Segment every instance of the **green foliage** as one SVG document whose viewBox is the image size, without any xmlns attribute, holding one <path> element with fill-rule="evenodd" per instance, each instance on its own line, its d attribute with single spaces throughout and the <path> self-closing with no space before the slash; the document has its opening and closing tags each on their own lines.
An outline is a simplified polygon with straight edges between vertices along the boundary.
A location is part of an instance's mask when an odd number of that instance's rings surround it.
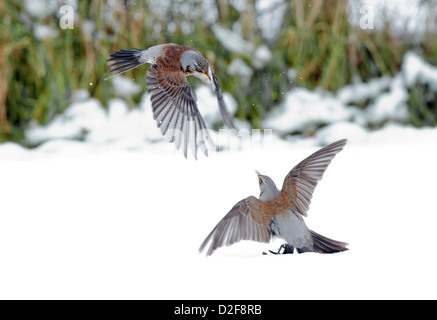
<svg viewBox="0 0 437 320">
<path fill-rule="evenodd" d="M 298 84 L 304 86 L 312 88 L 320 86 L 325 89 L 334 91 L 351 82 L 353 76 L 358 75 L 364 80 L 384 74 L 393 75 L 399 68 L 399 63 L 404 53 L 399 51 L 396 42 L 392 38 L 388 30 L 372 33 L 353 26 L 348 23 L 347 0 L 340 0 L 336 1 L 329 0 L 325 1 L 311 1 L 312 5 L 302 1 L 293 1 L 291 17 L 279 41 L 279 47 L 286 52 L 286 58 L 289 66 L 295 68 L 299 71 Z"/>
<path fill-rule="evenodd" d="M 410 117 L 410 123 L 417 127 L 428 126 L 437 126 L 437 93 L 432 91 L 427 84 L 416 84 L 415 86 L 409 89 L 409 96 L 408 105 Z"/>
</svg>

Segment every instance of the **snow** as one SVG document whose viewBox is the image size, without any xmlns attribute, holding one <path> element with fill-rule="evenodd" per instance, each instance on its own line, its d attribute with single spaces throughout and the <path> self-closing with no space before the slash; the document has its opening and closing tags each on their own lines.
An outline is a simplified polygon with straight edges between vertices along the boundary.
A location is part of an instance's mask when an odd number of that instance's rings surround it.
<svg viewBox="0 0 437 320">
<path fill-rule="evenodd" d="M 112 83 L 115 95 L 119 96 L 120 97 L 129 97 L 137 94 L 141 92 L 142 89 L 140 85 L 136 83 L 131 79 L 127 77 L 118 75 L 112 78 Z"/>
<path fill-rule="evenodd" d="M 81 28 L 83 33 L 86 37 L 88 39 L 92 39 L 93 34 L 96 32 L 96 25 L 94 21 L 87 19 L 82 22 Z"/>
<path fill-rule="evenodd" d="M 89 131 L 100 126 L 106 119 L 106 115 L 102 105 L 97 99 L 91 98 L 84 102 L 80 102 L 74 103 L 67 108 L 63 114 L 57 115 L 53 121 L 46 126 L 39 126 L 35 124 L 25 133 L 25 139 L 26 143 L 33 145 L 55 138 L 72 139 L 79 139 Z"/>
<path fill-rule="evenodd" d="M 209 158 L 185 159 L 170 143 L 165 143 L 153 119 L 149 94 L 144 93 L 138 108 L 132 108 L 121 98 L 110 99 L 107 109 L 83 90 L 74 92 L 74 101 L 64 113 L 45 126 L 33 124 L 26 132 L 26 142 L 39 146 L 29 149 L 10 142 L 0 144 L 0 193 L 2 197 L 0 216 L 0 299 L 436 299 L 437 259 L 435 252 L 435 182 L 437 178 L 437 128 L 415 128 L 389 122 L 376 132 L 365 129 L 369 116 L 353 104 L 364 99 L 373 100 L 375 114 L 381 111 L 384 99 L 389 114 L 404 102 L 405 82 L 399 74 L 392 78 L 375 79 L 367 83 L 347 86 L 334 93 L 296 88 L 287 93 L 280 115 L 272 120 L 270 132 L 250 131 L 246 123 L 237 122 L 241 129 L 236 136 L 224 130 L 210 132 L 221 153 L 211 150 Z M 199 246 L 212 229 L 236 202 L 250 195 L 259 195 L 255 169 L 268 175 L 280 186 L 285 175 L 300 161 L 322 146 L 342 138 L 349 138 L 346 147 L 332 162 L 316 189 L 306 221 L 310 228 L 330 238 L 350 243 L 349 251 L 332 255 L 308 254 L 283 256 L 261 255 L 262 250 L 278 250 L 280 239 L 268 244 L 244 241 L 218 250 L 209 258 L 198 252 Z M 200 110 L 209 128 L 220 120 L 216 98 L 210 87 L 200 86 L 196 91 Z M 328 122 L 310 138 L 278 138 L 278 133 L 310 124 L 314 120 Z M 416 65 L 417 81 L 432 83 L 435 79 L 430 66 L 411 55 L 405 59 L 402 73 Z M 235 112 L 237 104 L 229 94 L 224 93 L 230 112 Z"/>
<path fill-rule="evenodd" d="M 97 145 L 114 144 L 126 148 L 139 148 L 146 141 L 151 142 L 162 141 L 162 135 L 153 118 L 150 96 L 146 91 L 143 95 L 138 108 L 133 109 L 123 100 L 119 98 L 114 98 L 109 101 L 107 111 L 98 100 L 91 98 L 82 89 L 73 93 L 73 103 L 67 108 L 63 114 L 57 115 L 48 125 L 39 125 L 33 122 L 25 133 L 25 142 L 30 145 L 36 145 L 52 139 L 79 139 Z M 206 124 L 209 128 L 222 121 L 215 94 L 209 86 L 201 85 L 196 90 L 197 102 Z M 117 78 L 122 82 L 122 86 L 115 76 L 114 90 L 119 91 L 119 95 L 128 96 L 137 92 L 139 86 L 130 79 Z M 226 92 L 222 95 L 230 113 L 236 112 L 237 104 L 235 100 L 229 93 Z"/>
<path fill-rule="evenodd" d="M 437 298 L 434 288 L 437 284 L 434 228 L 437 222 L 434 206 L 437 129 L 417 129 L 391 125 L 357 139 L 344 133 L 351 141 L 333 161 L 315 192 L 307 220 L 309 227 L 326 236 L 350 243 L 350 251 L 333 255 L 308 254 L 280 256 L 265 256 L 260 253 L 268 249 L 277 250 L 280 240 L 269 245 L 252 242 L 241 242 L 233 246 L 220 249 L 208 258 L 198 252 L 198 247 L 215 225 L 237 201 L 249 195 L 259 195 L 255 170 L 271 176 L 279 186 L 286 173 L 301 160 L 319 148 L 319 137 L 289 142 L 273 139 L 271 144 L 256 148 L 211 154 L 209 158 L 185 159 L 168 143 L 144 144 L 143 148 L 129 150 L 109 145 L 97 147 L 91 143 L 63 140 L 50 141 L 35 149 L 27 150 L 11 143 L 0 144 L 0 192 L 3 196 L 0 218 L 0 253 L 3 262 L 0 266 L 0 298 L 85 299 L 327 299 Z"/>
<path fill-rule="evenodd" d="M 132 108 L 121 98 L 110 99 L 106 109 L 83 90 L 74 92 L 74 101 L 64 113 L 45 126 L 33 125 L 26 132 L 26 142 L 40 146 L 29 150 L 11 142 L 0 144 L 0 192 L 3 196 L 0 214 L 0 284 L 0 299 L 424 299 L 435 299 L 437 282 L 434 228 L 437 222 L 434 206 L 437 128 L 416 128 L 389 123 L 377 131 L 368 131 L 364 125 L 368 118 L 353 103 L 371 98 L 375 114 L 385 99 L 388 110 L 398 105 L 406 86 L 399 76 L 392 78 L 375 79 L 365 84 L 350 85 L 333 94 L 320 90 L 294 89 L 286 94 L 284 109 L 288 111 L 273 119 L 272 132 L 250 131 L 246 123 L 237 121 L 240 130 L 236 136 L 224 130 L 210 132 L 214 141 L 224 152 L 211 151 L 209 158 L 185 159 L 170 143 L 165 143 L 152 117 L 150 95 L 144 92 L 138 108 Z M 306 221 L 310 228 L 328 237 L 350 243 L 350 251 L 332 255 L 307 254 L 279 256 L 261 255 L 263 251 L 276 250 L 282 242 L 276 239 L 269 244 L 244 241 L 218 250 L 209 258 L 198 252 L 199 246 L 211 230 L 236 202 L 248 196 L 260 194 L 254 169 L 271 176 L 280 187 L 285 175 L 300 161 L 322 146 L 345 137 L 349 143 L 334 160 L 316 189 Z M 220 120 L 216 98 L 210 87 L 201 86 L 196 90 L 199 108 L 209 128 Z M 278 139 L 281 129 L 300 128 L 314 118 L 328 123 L 311 138 Z M 407 57 L 404 72 L 416 63 L 417 81 L 433 81 L 432 73 L 418 72 L 432 67 Z M 223 93 L 230 112 L 235 112 L 237 104 L 228 93 Z"/>
<path fill-rule="evenodd" d="M 260 69 L 264 68 L 267 63 L 271 60 L 273 56 L 272 53 L 269 48 L 265 45 L 260 45 L 255 51 L 253 57 L 253 63 L 256 68 Z"/>
<path fill-rule="evenodd" d="M 437 11 L 432 2 L 416 0 L 378 1 L 374 0 L 350 0 L 349 3 L 351 11 L 350 18 L 350 22 L 356 26 L 360 26 L 361 21 L 368 16 L 373 23 L 370 29 L 381 29 L 386 27 L 388 22 L 395 35 L 409 34 L 413 34 L 419 39 L 424 32 L 432 32 L 436 28 L 435 20 L 437 16 Z"/>
<path fill-rule="evenodd" d="M 342 103 L 346 105 L 353 103 L 365 101 L 367 99 L 373 99 L 377 97 L 380 93 L 389 89 L 392 79 L 388 76 L 382 76 L 384 77 L 372 79 L 366 83 L 356 83 L 345 86 L 337 91 L 337 97 L 340 101 Z"/>
<path fill-rule="evenodd" d="M 253 74 L 252 70 L 244 60 L 240 58 L 236 58 L 231 61 L 227 68 L 227 73 L 230 75 L 237 75 L 244 78 L 249 79 L 249 77 Z"/>
<path fill-rule="evenodd" d="M 254 50 L 254 45 L 251 43 L 243 39 L 239 34 L 228 29 L 224 28 L 217 24 L 213 24 L 212 29 L 214 35 L 223 47 L 224 47 L 229 51 L 233 53 L 247 54 L 251 54 Z"/>
<path fill-rule="evenodd" d="M 254 44 L 244 39 L 237 30 L 231 30 L 223 27 L 217 24 L 213 24 L 212 29 L 215 36 L 222 46 L 231 53 L 243 54 L 251 57 L 252 63 L 255 68 L 260 69 L 264 68 L 266 65 L 273 57 L 272 53 L 266 44 L 259 45 L 256 49 Z M 235 58 L 228 67 L 228 74 L 239 74 L 245 77 L 253 73 L 251 69 L 243 59 L 239 58 Z"/>
<path fill-rule="evenodd" d="M 344 87 L 333 93 L 319 88 L 313 91 L 303 88 L 296 88 L 286 94 L 283 104 L 270 112 L 262 123 L 263 128 L 270 128 L 284 134 L 316 128 L 318 125 L 349 121 L 361 126 L 369 124 L 379 124 L 385 121 L 401 121 L 408 120 L 409 115 L 408 111 L 409 89 L 418 83 L 427 84 L 432 91 L 437 92 L 437 68 L 427 63 L 414 52 L 408 52 L 404 57 L 400 72 L 393 77 L 384 76 L 378 79 L 372 79 L 366 83 L 355 83 Z M 365 110 L 358 108 L 358 104 L 365 102 L 371 101 Z"/>
<path fill-rule="evenodd" d="M 437 91 L 437 67 L 428 64 L 424 62 L 422 58 L 413 52 L 408 52 L 404 57 L 403 65 L 404 69 L 403 75 L 405 80 L 406 85 L 410 87 L 415 86 L 416 82 L 428 84 L 433 91 Z"/>
<path fill-rule="evenodd" d="M 325 127 L 318 130 L 316 134 L 317 141 L 323 145 L 326 145 L 334 141 L 340 140 L 345 137 L 348 137 L 349 142 L 352 143 L 365 141 L 369 134 L 363 127 L 355 123 L 343 121 L 339 121 L 331 124 Z"/>
<path fill-rule="evenodd" d="M 261 31 L 262 36 L 269 42 L 273 42 L 279 33 L 281 28 L 286 11 L 286 5 L 284 0 L 259 0 L 255 2 L 257 14 L 257 26 Z"/>
<path fill-rule="evenodd" d="M 34 29 L 33 31 L 34 35 L 38 40 L 42 41 L 48 39 L 56 38 L 59 34 L 59 31 L 49 26 L 38 24 L 37 23 L 34 25 Z"/>
<path fill-rule="evenodd" d="M 262 123 L 263 128 L 272 128 L 282 133 L 286 133 L 290 132 L 303 130 L 312 124 L 319 123 L 328 123 L 350 119 L 350 118 L 359 111 L 354 108 L 347 108 L 336 99 L 330 92 L 322 91 L 314 92 L 304 88 L 299 88 L 287 93 L 282 107 L 273 110 Z"/>
<path fill-rule="evenodd" d="M 40 19 L 43 19 L 49 16 L 55 12 L 57 8 L 57 1 L 55 0 L 24 0 L 24 8 L 30 15 Z"/>
<path fill-rule="evenodd" d="M 376 131 L 367 131 L 366 124 L 392 119 L 403 120 L 406 115 L 407 90 L 418 82 L 427 84 L 437 92 L 437 70 L 411 51 L 405 56 L 400 74 L 346 86 L 335 93 L 297 88 L 286 93 L 283 105 L 268 116 L 262 127 L 271 129 L 274 134 L 251 132 L 246 122 L 235 120 L 241 130 L 236 137 L 224 131 L 210 133 L 222 152 L 211 151 L 209 158 L 185 159 L 170 143 L 165 143 L 153 119 L 149 94 L 144 93 L 138 108 L 133 108 L 120 98 L 111 99 L 105 107 L 85 90 L 75 91 L 72 105 L 46 125 L 31 124 L 25 134 L 25 143 L 36 146 L 30 150 L 12 142 L 0 143 L 0 193 L 2 197 L 0 213 L 0 299 L 437 299 L 437 257 L 435 252 L 437 216 L 435 210 L 435 182 L 437 178 L 437 128 L 416 128 L 389 123 Z M 322 146 L 342 138 L 348 138 L 348 145 L 332 162 L 315 192 L 306 222 L 310 228 L 328 237 L 350 243 L 349 251 L 338 254 L 262 255 L 262 251 L 278 249 L 281 241 L 264 244 L 244 241 L 218 250 L 209 258 L 198 252 L 199 246 L 211 230 L 236 202 L 250 195 L 259 195 L 255 170 L 271 176 L 279 187 L 285 175 L 300 161 Z M 253 55 L 254 68 L 272 58 L 266 46 L 256 47 L 235 32 L 216 25 L 212 31 L 225 48 L 234 53 Z M 267 40 L 274 38 L 283 15 L 283 0 L 269 2 L 262 0 L 255 3 L 264 12 L 258 16 L 258 26 Z M 221 123 L 216 97 L 209 87 L 201 86 L 196 90 L 199 108 L 208 127 Z M 41 18 L 56 11 L 56 0 L 24 1 L 26 11 L 32 16 Z M 140 92 L 138 85 L 127 78 L 113 78 L 117 97 L 129 97 Z M 312 137 L 279 139 L 280 135 L 321 124 L 326 124 Z M 153 1 L 150 5 L 163 15 L 167 12 L 169 1 Z M 227 93 L 223 95 L 232 114 L 238 103 Z M 366 100 L 372 101 L 366 112 L 357 105 Z M 404 23 L 405 19 L 395 19 L 409 30 L 420 27 Z M 290 79 L 295 79 L 296 70 L 287 71 Z M 210 19 L 214 20 L 218 13 L 210 12 Z"/>
<path fill-rule="evenodd" d="M 374 103 L 370 105 L 367 111 L 370 122 L 377 123 L 386 120 L 407 120 L 409 116 L 407 102 L 409 98 L 409 95 L 404 85 L 402 76 L 399 73 L 392 81 L 389 91 L 378 96 Z"/>
</svg>

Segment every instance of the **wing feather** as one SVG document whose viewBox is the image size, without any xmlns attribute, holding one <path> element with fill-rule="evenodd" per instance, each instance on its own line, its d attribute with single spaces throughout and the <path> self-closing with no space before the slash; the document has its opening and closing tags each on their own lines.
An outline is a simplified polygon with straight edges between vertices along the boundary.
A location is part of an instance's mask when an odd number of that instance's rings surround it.
<svg viewBox="0 0 437 320">
<path fill-rule="evenodd" d="M 217 249 L 223 246 L 228 246 L 233 244 L 242 240 L 249 240 L 268 243 L 271 238 L 270 221 L 262 218 L 262 214 L 259 208 L 259 200 L 252 196 L 251 196 L 238 202 L 216 226 L 207 237 L 201 245 L 199 251 L 202 251 L 210 244 L 206 254 L 210 255 Z M 259 223 L 256 221 L 267 221 L 264 223 Z M 256 216 L 256 219 L 251 218 Z"/>
<path fill-rule="evenodd" d="M 284 179 L 282 190 L 288 193 L 295 202 L 298 211 L 301 215 L 306 216 L 311 202 L 313 192 L 316 187 L 318 182 L 322 179 L 323 175 L 331 161 L 335 157 L 337 153 L 341 151 L 348 140 L 342 139 L 323 148 L 314 153 L 302 161 L 292 169 Z"/>
<path fill-rule="evenodd" d="M 185 157 L 187 157 L 188 144 L 192 144 L 194 156 L 197 158 L 197 149 L 202 149 L 205 155 L 208 155 L 207 141 L 213 146 L 212 140 L 209 135 L 208 131 L 201 115 L 197 107 L 196 96 L 182 71 L 172 72 L 160 72 L 156 64 L 152 64 L 148 69 L 147 78 L 147 83 L 148 89 L 151 94 L 152 107 L 153 115 L 161 132 L 170 142 L 174 142 L 177 149 L 183 144 L 183 152 Z M 191 121 L 193 125 L 189 125 Z"/>
<path fill-rule="evenodd" d="M 229 129 L 233 129 L 237 130 L 232 120 L 232 118 L 228 111 L 226 107 L 218 80 L 213 69 L 211 67 L 212 78 L 216 92 L 219 108 L 221 114 L 225 124 L 227 125 Z"/>
</svg>

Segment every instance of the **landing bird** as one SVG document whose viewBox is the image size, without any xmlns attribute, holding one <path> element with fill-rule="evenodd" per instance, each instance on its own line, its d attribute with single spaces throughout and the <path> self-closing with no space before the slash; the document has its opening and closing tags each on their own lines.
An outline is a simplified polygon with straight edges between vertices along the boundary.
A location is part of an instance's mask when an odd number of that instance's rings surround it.
<svg viewBox="0 0 437 320">
<path fill-rule="evenodd" d="M 179 149 L 183 139 L 184 143 L 183 153 L 186 158 L 190 140 L 194 155 L 197 159 L 197 151 L 200 147 L 207 157 L 208 153 L 206 141 L 213 145 L 203 119 L 198 110 L 196 94 L 187 81 L 187 76 L 192 75 L 212 83 L 215 89 L 218 101 L 219 109 L 226 125 L 231 129 L 235 129 L 232 119 L 226 108 L 218 80 L 212 67 L 199 51 L 187 46 L 172 44 L 162 44 L 144 50 L 133 48 L 129 50 L 121 50 L 110 55 L 108 62 L 119 61 L 109 65 L 112 75 L 105 80 L 146 63 L 152 64 L 147 71 L 147 86 L 150 93 L 154 118 L 163 135 Z"/>
<path fill-rule="evenodd" d="M 259 200 L 253 196 L 248 197 L 238 202 L 230 211 L 217 225 L 207 237 L 198 251 L 202 252 L 210 242 L 207 255 L 211 255 L 217 248 L 231 245 L 241 240 L 249 240 L 268 243 L 273 236 L 281 238 L 286 241 L 279 249 L 277 253 L 287 254 L 292 253 L 296 247 L 298 253 L 308 252 L 327 253 L 333 253 L 348 250 L 346 247 L 347 243 L 336 241 L 323 236 L 309 229 L 303 219 L 307 214 L 314 190 L 331 161 L 337 153 L 341 151 L 348 140 L 344 139 L 333 143 L 317 151 L 295 166 L 287 175 L 283 183 L 282 190 L 278 190 L 275 184 L 271 178 L 256 171 L 259 180 L 260 194 Z"/>
</svg>

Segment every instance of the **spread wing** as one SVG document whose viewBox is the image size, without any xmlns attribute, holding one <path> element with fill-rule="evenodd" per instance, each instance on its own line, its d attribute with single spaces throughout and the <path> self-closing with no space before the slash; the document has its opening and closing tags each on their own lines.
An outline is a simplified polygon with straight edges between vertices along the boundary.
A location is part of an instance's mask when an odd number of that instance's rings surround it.
<svg viewBox="0 0 437 320">
<path fill-rule="evenodd" d="M 282 190 L 287 192 L 294 201 L 298 211 L 301 215 L 306 216 L 311 202 L 313 192 L 318 183 L 322 178 L 324 173 L 331 161 L 337 153 L 341 151 L 348 140 L 342 139 L 323 148 L 314 153 L 302 161 L 291 170 L 285 178 L 283 185 Z"/>
<path fill-rule="evenodd" d="M 269 222 L 261 213 L 259 209 L 259 200 L 252 196 L 251 196 L 238 202 L 220 222 L 216 226 L 206 238 L 200 247 L 199 252 L 203 251 L 206 246 L 210 243 L 207 255 L 210 255 L 219 247 L 231 245 L 241 240 L 249 240 L 268 243 L 271 238 L 271 232 L 270 228 L 271 216 Z"/>
<path fill-rule="evenodd" d="M 197 159 L 197 149 L 202 149 L 205 155 L 208 156 L 208 150 L 206 144 L 207 140 L 213 146 L 212 140 L 210 137 L 203 119 L 197 107 L 197 98 L 195 94 L 182 71 L 171 71 L 165 72 L 159 71 L 157 65 L 155 64 L 148 68 L 147 77 L 147 83 L 148 89 L 151 94 L 153 116 L 162 133 L 170 142 L 174 142 L 178 150 L 183 140 L 184 149 L 183 147 L 184 156 L 187 157 L 188 144 L 191 144 L 195 156 Z"/>
</svg>

